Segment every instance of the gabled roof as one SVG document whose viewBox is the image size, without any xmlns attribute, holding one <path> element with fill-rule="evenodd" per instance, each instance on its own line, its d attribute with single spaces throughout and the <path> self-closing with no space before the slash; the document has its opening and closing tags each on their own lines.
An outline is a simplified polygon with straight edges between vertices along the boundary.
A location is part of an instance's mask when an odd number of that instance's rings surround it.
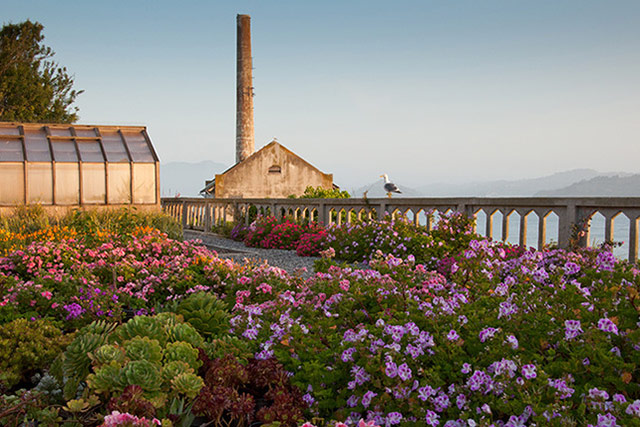
<svg viewBox="0 0 640 427">
<path fill-rule="evenodd" d="M 243 161 L 235 164 L 219 174 L 217 175 L 223 175 L 250 161 L 253 158 L 257 157 L 264 151 L 275 146 L 277 146 L 284 151 L 290 155 L 298 158 L 306 165 L 319 173 L 323 173 L 323 172 L 281 144 L 277 141 L 272 141 L 255 152 Z M 215 178 L 205 184 L 207 185 L 198 193 L 203 194 L 212 194 L 215 190 Z"/>
<path fill-rule="evenodd" d="M 0 162 L 21 162 L 25 161 L 34 162 L 95 162 L 154 163 L 159 160 L 144 126 L 99 126 L 89 125 L 0 122 Z"/>
</svg>

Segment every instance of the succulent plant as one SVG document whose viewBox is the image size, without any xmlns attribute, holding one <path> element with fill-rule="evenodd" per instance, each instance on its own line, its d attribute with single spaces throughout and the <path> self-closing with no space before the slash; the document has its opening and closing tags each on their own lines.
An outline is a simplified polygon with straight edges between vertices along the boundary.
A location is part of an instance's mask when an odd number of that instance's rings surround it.
<svg viewBox="0 0 640 427">
<path fill-rule="evenodd" d="M 152 339 L 156 339 L 162 345 L 167 342 L 167 337 L 164 326 L 162 321 L 156 317 L 142 316 L 136 316 L 131 319 L 117 328 L 110 338 L 111 341 L 125 342 L 135 337 L 148 337 Z"/>
<path fill-rule="evenodd" d="M 167 345 L 165 349 L 164 358 L 166 363 L 173 361 L 182 361 L 186 363 L 196 371 L 202 364 L 198 357 L 199 353 L 197 349 L 187 342 L 175 342 Z"/>
<path fill-rule="evenodd" d="M 198 394 L 200 390 L 204 385 L 204 382 L 202 378 L 193 373 L 184 372 L 180 374 L 174 378 L 171 382 L 172 388 L 179 393 L 185 395 L 189 398 L 195 398 Z"/>
<path fill-rule="evenodd" d="M 138 385 L 146 392 L 151 394 L 160 391 L 163 382 L 159 367 L 157 365 L 145 360 L 139 360 L 135 361 L 131 361 L 120 370 L 120 384 L 124 386 L 133 385 Z"/>
<path fill-rule="evenodd" d="M 124 360 L 124 355 L 123 350 L 119 347 L 110 344 L 106 344 L 97 348 L 94 352 L 87 354 L 97 368 L 114 361 L 121 364 Z"/>
<path fill-rule="evenodd" d="M 193 373 L 194 369 L 187 363 L 183 361 L 179 361 L 175 360 L 167 363 L 162 369 L 162 375 L 163 379 L 167 382 L 171 382 L 172 379 L 183 373 Z"/>
<path fill-rule="evenodd" d="M 194 327 L 188 324 L 184 323 L 180 323 L 169 327 L 167 327 L 168 338 L 170 342 L 182 341 L 190 343 L 193 347 L 197 347 L 201 346 L 204 341 L 202 337 Z"/>
<path fill-rule="evenodd" d="M 87 384 L 95 393 L 108 393 L 113 390 L 122 389 L 119 383 L 120 383 L 121 364 L 116 361 L 113 361 L 102 366 L 93 373 L 88 375 L 87 380 Z"/>
<path fill-rule="evenodd" d="M 65 376 L 76 378 L 84 378 L 89 372 L 91 361 L 89 354 L 106 343 L 107 336 L 90 332 L 88 333 L 82 333 L 74 339 L 74 340 L 67 348 L 65 352 L 64 367 Z"/>
<path fill-rule="evenodd" d="M 214 294 L 203 292 L 198 292 L 188 296 L 181 301 L 178 306 L 177 311 L 183 316 L 185 320 L 197 329 L 200 334 L 207 338 L 210 338 L 228 332 L 230 325 L 230 314 L 227 305 Z"/>
<path fill-rule="evenodd" d="M 145 360 L 155 364 L 160 362 L 162 359 L 162 348 L 157 340 L 145 336 L 143 337 L 135 337 L 124 343 L 126 355 L 131 361 L 141 360 Z"/>
</svg>

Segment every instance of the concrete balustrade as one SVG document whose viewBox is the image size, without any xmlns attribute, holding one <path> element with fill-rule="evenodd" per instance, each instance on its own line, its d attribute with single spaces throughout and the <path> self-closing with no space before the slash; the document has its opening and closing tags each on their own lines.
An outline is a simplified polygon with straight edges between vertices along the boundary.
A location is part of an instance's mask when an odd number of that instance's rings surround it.
<svg viewBox="0 0 640 427">
<path fill-rule="evenodd" d="M 416 224 L 424 225 L 430 229 L 435 226 L 433 213 L 442 214 L 453 211 L 475 216 L 482 212 L 486 216 L 484 236 L 494 236 L 494 225 L 501 231 L 501 238 L 504 242 L 509 238 L 510 220 L 515 212 L 519 217 L 517 243 L 527 246 L 527 233 L 532 212 L 538 217 L 537 247 L 541 249 L 547 242 L 547 219 L 554 213 L 558 219 L 558 246 L 564 248 L 568 247 L 575 225 L 584 224 L 584 231 L 578 242 L 582 247 L 590 243 L 590 219 L 598 212 L 605 218 L 605 241 L 613 241 L 614 220 L 624 214 L 629 221 L 628 240 L 628 255 L 630 260 L 638 260 L 638 221 L 640 217 L 640 198 L 619 197 L 607 198 L 602 197 L 580 198 L 523 198 L 426 198 L 362 199 L 213 199 L 191 198 L 162 198 L 162 205 L 165 212 L 182 222 L 183 228 L 209 231 L 214 224 L 242 219 L 248 224 L 250 207 L 254 207 L 259 214 L 280 216 L 290 216 L 297 219 L 310 218 L 324 224 L 350 222 L 355 219 L 362 220 L 381 218 L 388 214 L 407 217 Z M 494 224 L 494 218 L 499 211 L 503 217 L 499 224 Z"/>
</svg>

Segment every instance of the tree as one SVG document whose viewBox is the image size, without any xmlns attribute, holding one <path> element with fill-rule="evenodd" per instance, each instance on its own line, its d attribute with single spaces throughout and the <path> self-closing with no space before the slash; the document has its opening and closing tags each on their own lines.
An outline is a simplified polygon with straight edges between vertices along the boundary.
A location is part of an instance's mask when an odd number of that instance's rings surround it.
<svg viewBox="0 0 640 427">
<path fill-rule="evenodd" d="M 54 54 L 53 50 L 43 44 L 44 36 L 42 32 L 44 27 L 40 23 L 28 21 L 17 24 L 5 24 L 0 31 L 0 121 L 67 123 L 76 122 L 78 108 L 72 106 L 77 96 L 84 91 L 73 90 L 73 77 L 69 76 L 65 67 L 60 67 L 51 59 Z"/>
</svg>

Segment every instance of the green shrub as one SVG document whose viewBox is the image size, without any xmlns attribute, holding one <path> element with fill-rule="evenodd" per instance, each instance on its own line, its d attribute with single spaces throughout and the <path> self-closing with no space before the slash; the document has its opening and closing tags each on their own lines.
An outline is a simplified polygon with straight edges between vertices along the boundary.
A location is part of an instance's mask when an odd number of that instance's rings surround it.
<svg viewBox="0 0 640 427">
<path fill-rule="evenodd" d="M 29 376 L 37 371 L 47 367 L 52 361 L 72 339 L 72 335 L 63 335 L 61 329 L 51 322 L 43 319 L 32 321 L 25 319 L 18 319 L 4 325 L 0 325 L 0 384 L 9 389 L 29 378 Z"/>
<path fill-rule="evenodd" d="M 320 186 L 314 188 L 313 186 L 307 186 L 304 192 L 299 198 L 336 198 L 340 199 L 349 198 L 352 196 L 345 190 L 341 190 L 338 188 L 326 189 Z M 290 195 L 289 198 L 298 198 L 294 195 Z"/>
</svg>

